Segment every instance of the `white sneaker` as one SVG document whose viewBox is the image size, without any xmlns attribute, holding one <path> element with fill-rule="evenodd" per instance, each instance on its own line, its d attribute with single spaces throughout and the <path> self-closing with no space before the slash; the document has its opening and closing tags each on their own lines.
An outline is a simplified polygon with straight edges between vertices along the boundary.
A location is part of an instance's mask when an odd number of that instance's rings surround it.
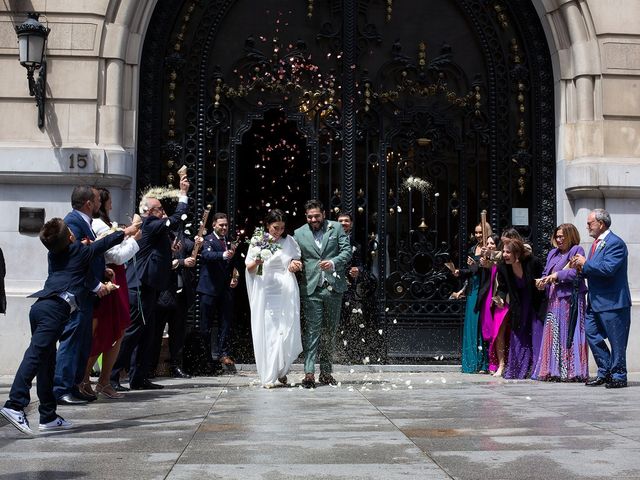
<svg viewBox="0 0 640 480">
<path fill-rule="evenodd" d="M 68 429 L 73 428 L 73 424 L 71 422 L 67 421 L 58 415 L 54 420 L 45 424 L 39 424 L 39 431 L 51 431 Z"/>
<path fill-rule="evenodd" d="M 33 432 L 30 427 L 26 415 L 23 411 L 19 411 L 4 407 L 0 409 L 0 414 L 20 431 L 28 435 L 33 435 Z"/>
</svg>

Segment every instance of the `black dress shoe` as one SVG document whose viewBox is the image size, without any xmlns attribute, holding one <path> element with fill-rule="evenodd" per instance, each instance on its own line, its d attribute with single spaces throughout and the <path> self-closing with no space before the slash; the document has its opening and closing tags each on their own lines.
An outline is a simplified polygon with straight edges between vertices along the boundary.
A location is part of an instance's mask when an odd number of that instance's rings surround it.
<svg viewBox="0 0 640 480">
<path fill-rule="evenodd" d="M 331 374 L 323 373 L 322 372 L 319 376 L 319 382 L 324 385 L 337 385 L 337 382 Z"/>
<path fill-rule="evenodd" d="M 607 389 L 614 388 L 623 388 L 627 387 L 627 381 L 625 380 L 612 380 L 608 382 L 607 382 L 605 386 Z"/>
<path fill-rule="evenodd" d="M 221 374 L 232 375 L 233 375 L 237 374 L 237 370 L 235 365 L 234 364 L 230 365 L 224 364 L 222 366 Z"/>
<path fill-rule="evenodd" d="M 185 373 L 181 368 L 177 367 L 173 367 L 172 369 L 171 367 L 171 376 L 174 378 L 180 378 L 187 379 L 191 378 L 191 376 Z"/>
<path fill-rule="evenodd" d="M 68 394 L 63 395 L 57 399 L 57 404 L 60 405 L 85 405 L 89 403 L 88 400 L 81 399 L 77 397 L 70 393 Z"/>
<path fill-rule="evenodd" d="M 602 377 L 596 377 L 588 380 L 585 384 L 586 386 L 593 387 L 603 385 L 607 383 L 608 381 L 606 378 Z"/>
<path fill-rule="evenodd" d="M 130 382 L 130 386 L 131 390 L 154 390 L 163 389 L 164 387 L 165 386 L 159 384 L 153 383 L 147 379 L 146 379 L 139 383 Z"/>
<path fill-rule="evenodd" d="M 222 373 L 232 375 L 237 373 L 237 371 L 234 360 L 229 356 L 223 356 L 219 359 L 219 363 L 221 364 L 222 369 Z"/>
<path fill-rule="evenodd" d="M 204 372 L 205 376 L 218 376 L 222 374 L 223 373 L 223 369 L 221 365 L 217 363 L 210 363 L 205 367 Z"/>
<path fill-rule="evenodd" d="M 301 383 L 302 386 L 307 389 L 315 389 L 316 386 L 315 381 L 313 376 L 312 375 L 310 376 L 305 376 Z"/>
<path fill-rule="evenodd" d="M 130 389 L 126 387 L 122 386 L 120 382 L 113 382 L 112 380 L 111 384 L 112 388 L 117 392 L 125 392 L 130 391 Z"/>
</svg>

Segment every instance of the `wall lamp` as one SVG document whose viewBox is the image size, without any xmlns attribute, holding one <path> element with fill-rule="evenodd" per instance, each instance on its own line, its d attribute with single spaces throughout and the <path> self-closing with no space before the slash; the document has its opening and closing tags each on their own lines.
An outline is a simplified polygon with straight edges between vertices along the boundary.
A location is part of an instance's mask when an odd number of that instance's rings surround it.
<svg viewBox="0 0 640 480">
<path fill-rule="evenodd" d="M 34 12 L 30 12 L 26 21 L 20 25 L 15 27 L 18 39 L 20 64 L 26 68 L 30 95 L 35 97 L 37 108 L 38 106 L 38 126 L 41 130 L 44 125 L 44 117 L 46 93 L 46 60 L 44 54 L 47 39 L 50 29 L 41 24 L 38 20 L 40 15 Z M 38 72 L 38 78 L 34 80 L 34 73 L 37 68 Z"/>
</svg>

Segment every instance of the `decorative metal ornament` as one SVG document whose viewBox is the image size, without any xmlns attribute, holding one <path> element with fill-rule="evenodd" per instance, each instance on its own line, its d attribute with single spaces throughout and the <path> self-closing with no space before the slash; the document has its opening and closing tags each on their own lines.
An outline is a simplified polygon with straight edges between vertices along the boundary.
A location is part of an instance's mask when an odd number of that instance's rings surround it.
<svg viewBox="0 0 640 480">
<path fill-rule="evenodd" d="M 38 110 L 38 128 L 43 129 L 45 121 L 46 85 L 47 65 L 45 55 L 45 51 L 47 39 L 50 32 L 50 28 L 44 26 L 38 20 L 40 14 L 35 12 L 30 12 L 26 21 L 15 28 L 18 39 L 20 64 L 27 69 L 27 76 L 30 96 L 35 97 L 36 103 Z M 34 73 L 37 69 L 39 76 L 35 80 Z"/>
<path fill-rule="evenodd" d="M 140 185 L 164 183 L 169 171 L 167 159 L 188 165 L 194 191 L 195 208 L 199 211 L 210 202 L 216 210 L 237 214 L 244 201 L 248 175 L 241 173 L 248 154 L 246 137 L 273 111 L 279 110 L 304 143 L 294 162 L 304 166 L 307 175 L 287 186 L 267 170 L 263 186 L 257 175 L 249 177 L 255 190 L 298 188 L 323 201 L 329 213 L 338 208 L 358 216 L 353 229 L 375 281 L 369 323 L 381 322 L 385 333 L 384 358 L 419 353 L 407 350 L 408 325 L 425 346 L 434 337 L 452 339 L 448 357 L 454 358 L 465 303 L 448 299 L 457 282 L 442 269 L 446 257 L 457 262 L 466 256 L 468 230 L 482 209 L 488 210 L 488 221 L 498 230 L 510 223 L 513 203 L 529 206 L 533 219 L 528 233 L 536 252 L 543 252 L 548 232 L 555 224 L 553 79 L 548 48 L 535 10 L 529 0 L 451 0 L 460 19 L 456 35 L 468 35 L 464 50 L 427 14 L 432 2 L 415 2 L 410 8 L 421 9 L 425 23 L 418 36 L 390 19 L 391 7 L 396 20 L 409 3 L 386 0 L 381 4 L 360 0 L 300 3 L 275 31 L 267 20 L 263 32 L 256 31 L 254 38 L 225 38 L 225 48 L 220 48 L 220 32 L 242 31 L 242 19 L 257 12 L 234 0 L 204 0 L 197 2 L 158 2 L 147 33 L 141 64 L 141 103 L 137 178 Z M 295 83 L 294 65 L 317 66 L 323 78 Z M 424 192 L 412 183 L 416 178 L 431 182 L 432 188 Z M 285 58 L 286 52 L 304 52 L 304 62 Z M 266 0 L 272 19 L 280 12 L 275 1 Z M 179 56 L 172 55 L 175 42 L 180 44 Z M 451 42 L 433 48 L 442 38 Z M 385 38 L 400 39 L 391 45 Z"/>
</svg>

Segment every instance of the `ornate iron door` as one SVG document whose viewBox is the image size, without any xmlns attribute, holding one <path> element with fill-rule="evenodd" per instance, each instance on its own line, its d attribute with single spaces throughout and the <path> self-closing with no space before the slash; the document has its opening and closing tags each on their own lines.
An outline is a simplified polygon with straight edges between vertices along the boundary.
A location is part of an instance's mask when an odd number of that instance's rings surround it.
<svg viewBox="0 0 640 480">
<path fill-rule="evenodd" d="M 354 216 L 356 241 L 363 246 L 369 278 L 358 290 L 350 324 L 363 329 L 352 336 L 364 345 L 344 348 L 354 361 L 452 360 L 458 356 L 465 301 L 448 299 L 460 286 L 444 264 L 449 261 L 458 265 L 465 260 L 469 234 L 484 209 L 495 231 L 512 224 L 513 213 L 538 252 L 546 248 L 546 238 L 555 223 L 554 126 L 552 76 L 548 49 L 535 10 L 528 0 L 431 0 L 427 2 L 392 0 L 261 1 L 189 0 L 159 2 L 146 38 L 143 57 L 138 182 L 140 187 L 150 183 L 174 183 L 176 166 L 187 164 L 194 186 L 196 215 L 208 204 L 230 213 L 237 233 L 252 229 L 268 209 L 277 206 L 289 211 L 291 228 L 303 223 L 302 201 L 315 196 L 324 202 L 331 217 L 344 210 Z M 238 335 L 248 338 L 247 320 Z M 246 307 L 240 306 L 239 317 L 246 316 Z"/>
</svg>

